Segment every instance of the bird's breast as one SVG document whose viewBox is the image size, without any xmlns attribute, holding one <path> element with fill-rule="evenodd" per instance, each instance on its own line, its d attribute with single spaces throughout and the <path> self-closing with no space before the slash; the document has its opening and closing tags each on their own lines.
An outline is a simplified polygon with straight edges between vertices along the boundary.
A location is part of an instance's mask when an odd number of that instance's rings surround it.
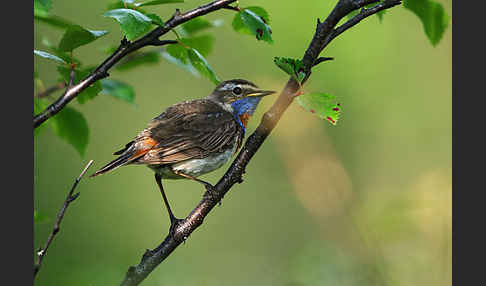
<svg viewBox="0 0 486 286">
<path fill-rule="evenodd" d="M 236 146 L 232 148 L 220 153 L 214 154 L 202 159 L 192 159 L 172 165 L 172 169 L 176 170 L 188 175 L 195 177 L 211 172 L 219 168 L 225 164 L 232 157 L 236 150 Z"/>
</svg>

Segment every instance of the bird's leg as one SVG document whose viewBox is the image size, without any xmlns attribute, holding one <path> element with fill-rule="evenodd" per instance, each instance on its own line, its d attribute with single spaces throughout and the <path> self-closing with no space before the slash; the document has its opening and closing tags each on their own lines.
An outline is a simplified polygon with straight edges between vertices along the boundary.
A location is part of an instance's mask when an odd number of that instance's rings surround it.
<svg viewBox="0 0 486 286">
<path fill-rule="evenodd" d="M 202 184 L 203 184 L 211 197 L 211 198 L 215 199 L 217 196 L 214 186 L 209 183 L 192 176 L 185 174 L 182 172 L 177 170 L 173 170 L 174 173 L 185 178 L 193 180 Z M 221 202 L 218 203 L 221 204 Z"/>
<path fill-rule="evenodd" d="M 163 198 L 165 204 L 169 214 L 169 216 L 171 223 L 171 228 L 179 221 L 181 220 L 179 219 L 177 219 L 172 212 L 167 198 L 164 191 L 161 180 L 161 176 L 160 175 L 156 173 L 155 175 L 155 179 L 158 185 Z"/>
</svg>

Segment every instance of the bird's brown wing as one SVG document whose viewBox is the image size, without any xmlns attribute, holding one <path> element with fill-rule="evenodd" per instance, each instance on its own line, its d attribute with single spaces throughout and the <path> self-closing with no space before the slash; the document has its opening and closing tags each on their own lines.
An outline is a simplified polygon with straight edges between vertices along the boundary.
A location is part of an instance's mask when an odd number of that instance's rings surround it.
<svg viewBox="0 0 486 286">
<path fill-rule="evenodd" d="M 133 143 L 136 150 L 133 155 L 139 157 L 133 161 L 133 163 L 152 164 L 164 164 L 180 162 L 186 160 L 196 158 L 200 159 L 206 157 L 210 154 L 223 152 L 225 150 L 233 148 L 235 143 L 239 149 L 243 136 L 243 130 L 230 112 L 226 111 L 219 105 L 209 100 L 202 99 L 200 100 L 189 101 L 174 105 L 150 122 L 149 126 L 136 137 Z"/>
</svg>

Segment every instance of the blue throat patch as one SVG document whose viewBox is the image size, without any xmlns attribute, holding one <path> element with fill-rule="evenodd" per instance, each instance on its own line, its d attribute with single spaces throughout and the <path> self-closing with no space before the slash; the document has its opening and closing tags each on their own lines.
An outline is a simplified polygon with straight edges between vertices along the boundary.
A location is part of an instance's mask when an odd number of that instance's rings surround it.
<svg viewBox="0 0 486 286">
<path fill-rule="evenodd" d="M 255 97 L 247 97 L 233 102 L 231 106 L 232 106 L 233 110 L 233 114 L 236 119 L 246 133 L 246 129 L 243 123 L 242 123 L 240 119 L 240 115 L 247 113 L 250 117 L 254 113 L 261 99 L 261 97 L 257 96 Z"/>
</svg>

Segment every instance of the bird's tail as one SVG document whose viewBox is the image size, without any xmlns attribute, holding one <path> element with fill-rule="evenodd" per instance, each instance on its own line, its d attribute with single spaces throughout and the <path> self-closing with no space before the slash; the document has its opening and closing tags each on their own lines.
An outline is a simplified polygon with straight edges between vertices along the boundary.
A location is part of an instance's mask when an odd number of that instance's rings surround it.
<svg viewBox="0 0 486 286">
<path fill-rule="evenodd" d="M 97 171 L 91 175 L 90 176 L 90 177 L 94 177 L 105 173 L 111 171 L 128 163 L 133 160 L 131 152 L 126 152 Z"/>
</svg>

